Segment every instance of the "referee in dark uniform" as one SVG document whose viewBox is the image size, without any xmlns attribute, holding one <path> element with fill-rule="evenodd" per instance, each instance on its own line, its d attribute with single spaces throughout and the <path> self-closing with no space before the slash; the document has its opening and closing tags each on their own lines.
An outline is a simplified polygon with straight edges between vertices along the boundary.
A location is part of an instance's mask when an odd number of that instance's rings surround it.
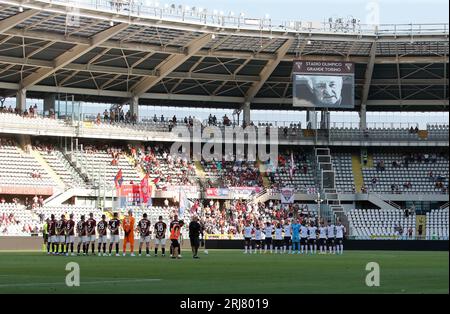
<svg viewBox="0 0 450 314">
<path fill-rule="evenodd" d="M 203 238 L 203 229 L 199 222 L 198 221 L 198 217 L 196 216 L 195 215 L 189 225 L 189 232 L 190 242 L 193 254 L 193 259 L 198 259 L 198 250 L 200 246 L 200 236 L 201 234 Z"/>
</svg>

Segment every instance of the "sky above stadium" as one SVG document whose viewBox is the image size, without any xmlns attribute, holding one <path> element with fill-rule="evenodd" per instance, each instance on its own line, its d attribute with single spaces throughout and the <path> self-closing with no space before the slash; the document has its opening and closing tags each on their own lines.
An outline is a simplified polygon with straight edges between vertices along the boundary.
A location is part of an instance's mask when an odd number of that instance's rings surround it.
<svg viewBox="0 0 450 314">
<path fill-rule="evenodd" d="M 222 0 L 185 0 L 181 1 L 159 0 L 143 0 L 147 3 L 152 3 L 157 2 L 161 5 L 169 4 L 186 5 L 191 7 L 206 8 L 209 12 L 218 11 L 222 11 L 226 14 L 233 11 L 237 16 L 242 12 L 248 17 L 255 17 L 263 18 L 268 14 L 275 21 L 297 20 L 306 21 L 322 21 L 326 20 L 330 17 L 344 17 L 352 16 L 361 20 L 361 23 L 369 24 L 378 18 L 380 24 L 427 23 L 448 23 L 449 19 L 449 0 L 333 0 Z"/>
</svg>

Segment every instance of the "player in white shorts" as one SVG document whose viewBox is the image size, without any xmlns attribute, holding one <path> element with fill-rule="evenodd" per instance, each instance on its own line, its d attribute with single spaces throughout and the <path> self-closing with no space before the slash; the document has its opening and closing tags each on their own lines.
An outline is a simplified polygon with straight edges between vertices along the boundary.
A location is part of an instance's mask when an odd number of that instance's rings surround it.
<svg viewBox="0 0 450 314">
<path fill-rule="evenodd" d="M 69 254 L 69 245 L 70 247 L 71 254 L 73 257 L 74 253 L 75 231 L 75 222 L 73 219 L 74 215 L 72 214 L 70 214 L 69 219 L 66 224 L 66 256 L 70 255 Z"/>
<path fill-rule="evenodd" d="M 326 243 L 327 245 L 327 228 L 325 224 L 323 222 L 319 228 L 319 240 L 320 254 L 325 254 L 327 250 Z"/>
<path fill-rule="evenodd" d="M 158 222 L 156 222 L 154 226 L 155 240 L 154 238 L 155 243 L 155 247 L 154 252 L 156 258 L 158 255 L 158 247 L 161 246 L 162 256 L 163 258 L 165 255 L 165 248 L 166 240 L 165 236 L 167 228 L 167 224 L 163 221 L 163 217 L 159 215 Z"/>
<path fill-rule="evenodd" d="M 65 230 L 66 224 L 65 215 L 61 215 L 61 219 L 56 222 L 56 229 L 57 247 L 57 251 L 56 255 L 60 255 L 58 254 L 64 255 L 65 253 L 65 244 L 66 240 L 65 235 Z"/>
<path fill-rule="evenodd" d="M 56 254 L 56 245 L 57 241 L 56 232 L 56 220 L 54 215 L 52 214 L 51 213 L 51 217 L 48 223 L 48 237 L 47 250 L 47 254 Z"/>
<path fill-rule="evenodd" d="M 331 254 L 335 254 L 336 250 L 335 241 L 335 225 L 331 223 L 331 221 L 328 222 L 327 233 L 327 241 L 329 249 L 329 253 Z"/>
<path fill-rule="evenodd" d="M 292 231 L 291 226 L 289 222 L 289 220 L 287 220 L 283 227 L 284 235 L 284 241 L 283 252 L 286 253 L 288 248 L 288 252 L 290 255 L 292 248 Z"/>
<path fill-rule="evenodd" d="M 344 236 L 346 231 L 344 226 L 342 225 L 340 221 L 338 221 L 336 227 L 336 248 L 337 254 L 343 254 L 343 244 Z"/>
<path fill-rule="evenodd" d="M 244 246 L 245 250 L 244 249 L 244 254 L 251 253 L 252 249 L 252 243 L 251 243 L 253 232 L 254 234 L 254 229 L 250 222 L 251 221 L 246 221 L 245 225 L 243 229 L 244 240 L 245 242 Z"/>
<path fill-rule="evenodd" d="M 113 215 L 113 219 L 111 219 L 108 223 L 108 228 L 110 231 L 110 241 L 109 252 L 109 256 L 111 256 L 112 252 L 113 245 L 115 245 L 115 248 L 116 252 L 115 256 L 120 256 L 119 253 L 119 244 L 120 240 L 119 233 L 120 221 L 118 217 L 118 213 L 116 211 Z"/>
<path fill-rule="evenodd" d="M 146 245 L 146 256 L 149 257 L 150 255 L 150 237 L 151 239 L 150 232 L 150 221 L 146 218 L 148 217 L 146 213 L 144 213 L 142 219 L 138 222 L 137 227 L 140 235 L 139 248 L 139 256 L 141 256 L 142 252 L 142 247 L 145 242 Z"/>
<path fill-rule="evenodd" d="M 89 244 L 91 244 L 92 255 L 96 254 L 95 253 L 96 230 L 96 220 L 92 217 L 94 216 L 92 212 L 91 214 L 90 212 L 88 220 L 86 221 L 87 237 L 87 255 L 89 252 Z"/>
<path fill-rule="evenodd" d="M 264 253 L 268 253 L 267 252 L 268 247 L 270 249 L 270 253 L 272 253 L 273 249 L 272 237 L 273 231 L 273 225 L 269 222 L 267 222 L 265 227 L 263 230 L 265 237 L 264 244 L 265 242 L 264 249 Z"/>
<path fill-rule="evenodd" d="M 97 225 L 98 241 L 98 256 L 101 256 L 101 252 L 103 247 L 103 256 L 107 256 L 106 250 L 107 238 L 107 234 L 108 224 L 106 220 L 106 216 L 102 215 L 100 220 Z"/>
<path fill-rule="evenodd" d="M 255 250 L 254 252 L 256 255 L 258 248 L 261 255 L 262 251 L 262 230 L 259 225 L 259 223 L 257 223 L 254 232 L 254 236 Z"/>
<path fill-rule="evenodd" d="M 316 254 L 317 252 L 317 227 L 313 225 L 315 224 L 312 221 L 310 225 L 308 228 L 308 235 L 309 233 L 308 239 L 310 251 L 310 254 Z"/>
<path fill-rule="evenodd" d="M 86 226 L 85 217 L 83 214 L 80 218 L 80 221 L 78 221 L 77 226 L 78 242 L 77 249 L 77 253 L 79 256 L 81 245 L 83 249 L 83 255 L 86 255 L 87 253 L 87 249 L 86 244 L 88 240 L 87 239 L 87 235 Z"/>
<path fill-rule="evenodd" d="M 282 223 L 277 223 L 275 230 L 275 254 L 279 253 L 278 252 L 278 248 L 280 250 L 280 254 L 282 253 L 283 241 L 283 228 L 281 224 Z"/>
<path fill-rule="evenodd" d="M 301 254 L 306 253 L 307 253 L 308 248 L 307 244 L 308 236 L 308 228 L 306 227 L 305 222 L 303 222 L 300 228 L 300 250 Z M 306 252 L 305 250 L 306 248 Z"/>
</svg>

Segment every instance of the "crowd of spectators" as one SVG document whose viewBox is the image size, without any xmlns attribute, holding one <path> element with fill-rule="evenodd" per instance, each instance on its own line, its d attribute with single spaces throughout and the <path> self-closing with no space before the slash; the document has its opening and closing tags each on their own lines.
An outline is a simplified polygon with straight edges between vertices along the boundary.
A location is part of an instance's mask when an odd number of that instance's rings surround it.
<svg viewBox="0 0 450 314">
<path fill-rule="evenodd" d="M 22 223 L 20 220 L 16 219 L 13 213 L 2 213 L 0 216 L 0 235 L 17 235 L 35 233 L 39 233 L 39 227 L 36 225 L 32 225 L 28 223 Z"/>
<path fill-rule="evenodd" d="M 23 117 L 30 118 L 36 118 L 39 116 L 38 112 L 38 108 L 37 104 L 34 104 L 34 106 L 30 105 L 31 106 L 23 111 L 16 107 L 14 109 L 10 104 L 7 108 L 7 106 L 1 103 L 0 108 L 0 113 L 6 113 L 15 114 Z M 53 109 L 51 109 L 48 114 L 49 119 L 50 118 L 55 118 L 55 113 Z"/>
<path fill-rule="evenodd" d="M 317 222 L 317 218 L 314 212 L 310 211 L 306 204 L 301 204 L 283 205 L 278 201 L 271 201 L 267 204 L 263 203 L 256 204 L 252 204 L 242 200 L 225 201 L 222 205 L 217 201 L 215 202 L 211 201 L 196 201 L 194 205 L 191 209 L 191 214 L 197 215 L 203 224 L 207 234 L 220 235 L 228 236 L 232 238 L 237 237 L 242 237 L 242 232 L 246 221 L 250 221 L 254 224 L 258 224 L 261 226 L 267 222 L 274 223 L 284 221 L 293 217 L 298 217 L 302 223 L 304 220 L 308 223 L 312 221 Z"/>
<path fill-rule="evenodd" d="M 439 156 L 448 160 L 448 155 L 444 152 L 434 152 L 432 153 L 407 153 L 397 160 L 392 161 L 390 166 L 394 169 L 402 169 L 400 168 L 408 169 L 410 165 L 415 163 L 420 164 L 435 164 L 438 160 Z M 440 174 L 436 174 L 432 171 L 430 171 L 426 174 L 429 180 L 434 186 L 434 191 L 440 191 L 443 193 L 448 193 L 448 175 Z M 378 160 L 376 163 L 376 172 L 382 172 L 386 170 L 386 168 L 384 160 Z M 413 182 L 408 180 L 403 183 L 403 191 L 407 191 L 413 189 Z M 396 184 L 391 184 L 391 193 L 401 193 L 400 185 Z M 375 187 L 378 181 L 378 177 L 372 177 L 371 182 L 372 188 L 376 188 Z"/>
<path fill-rule="evenodd" d="M 98 113 L 96 119 L 96 123 L 99 124 L 102 122 L 107 123 L 113 124 L 116 123 L 123 123 L 136 124 L 138 119 L 136 113 L 131 113 L 130 109 L 125 113 L 123 109 L 118 107 L 116 108 L 112 108 L 108 111 L 106 108 L 103 114 Z"/>
<path fill-rule="evenodd" d="M 197 182 L 195 166 L 191 161 L 190 163 L 188 156 L 183 155 L 171 156 L 169 147 L 157 144 L 152 146 L 136 145 L 129 145 L 128 150 L 134 161 L 134 166 L 140 168 L 152 178 L 157 187 L 163 187 L 168 184 L 177 185 L 192 185 Z"/>
<path fill-rule="evenodd" d="M 263 182 L 259 167 L 257 163 L 258 162 L 242 160 L 235 161 L 217 160 L 215 159 L 210 162 L 201 161 L 203 165 L 211 175 L 220 179 L 215 183 L 221 187 L 236 187 L 263 186 Z M 207 186 L 212 186 L 215 184 L 211 181 L 207 181 Z"/>
</svg>

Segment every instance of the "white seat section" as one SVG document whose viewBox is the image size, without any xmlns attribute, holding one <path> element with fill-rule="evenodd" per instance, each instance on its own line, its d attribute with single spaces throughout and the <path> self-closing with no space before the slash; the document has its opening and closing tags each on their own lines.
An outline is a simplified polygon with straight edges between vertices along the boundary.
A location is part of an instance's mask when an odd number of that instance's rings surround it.
<svg viewBox="0 0 450 314">
<path fill-rule="evenodd" d="M 139 182 L 140 176 L 135 167 L 128 162 L 125 156 L 125 149 L 120 147 L 116 148 L 108 148 L 104 146 L 101 147 L 86 145 L 82 152 L 81 150 L 74 151 L 74 156 L 83 164 L 90 175 L 90 179 L 97 182 L 101 177 L 101 180 L 107 183 L 113 184 L 115 176 L 121 168 L 124 182 L 127 183 L 131 181 L 135 182 Z M 111 152 L 119 153 L 119 157 L 117 159 L 117 165 L 112 165 L 113 158 Z"/>
<path fill-rule="evenodd" d="M 416 231 L 416 214 L 414 213 L 405 218 L 404 211 L 400 210 L 367 209 L 353 209 L 347 213 L 350 230 L 349 235 L 361 239 L 383 239 L 408 238 L 408 232 L 411 228 L 414 238 Z"/>
<path fill-rule="evenodd" d="M 18 147 L 16 142 L 10 139 L 0 138 L 0 185 L 38 186 L 47 187 L 53 187 L 57 185 L 46 172 L 46 171 L 34 157 Z M 38 176 L 33 177 L 33 173 Z"/>
<path fill-rule="evenodd" d="M 426 238 L 432 240 L 436 239 L 441 240 L 448 240 L 449 236 L 449 212 L 448 208 L 444 209 L 434 209 L 426 213 Z"/>
</svg>

